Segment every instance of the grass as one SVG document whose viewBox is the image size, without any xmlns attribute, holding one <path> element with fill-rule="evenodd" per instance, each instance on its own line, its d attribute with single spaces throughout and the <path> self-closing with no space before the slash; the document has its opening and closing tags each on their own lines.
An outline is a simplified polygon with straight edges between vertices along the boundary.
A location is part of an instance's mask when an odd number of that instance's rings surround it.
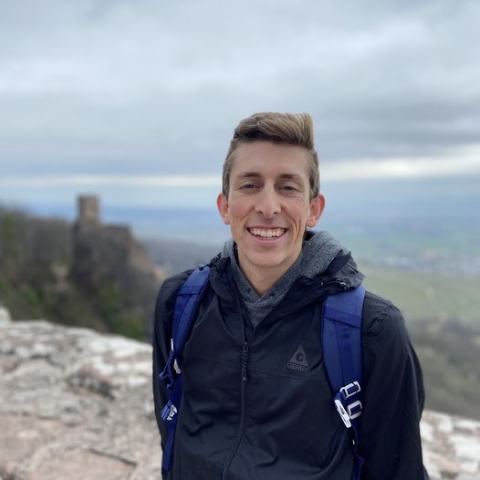
<svg viewBox="0 0 480 480">
<path fill-rule="evenodd" d="M 413 272 L 405 270 L 360 264 L 359 267 L 366 276 L 365 284 L 368 289 L 391 300 L 402 310 L 406 319 L 411 337 L 422 365 L 427 398 L 426 403 L 427 408 L 472 418 L 479 419 L 478 402 L 480 389 L 480 279 L 464 277 L 453 277 Z"/>
<path fill-rule="evenodd" d="M 392 301 L 401 309 L 407 320 L 434 319 L 439 321 L 454 320 L 471 325 L 480 325 L 480 279 L 463 277 L 451 277 L 429 274 L 418 273 L 399 269 L 392 269 L 360 264 L 359 267 L 366 276 L 365 284 L 368 289 Z"/>
</svg>

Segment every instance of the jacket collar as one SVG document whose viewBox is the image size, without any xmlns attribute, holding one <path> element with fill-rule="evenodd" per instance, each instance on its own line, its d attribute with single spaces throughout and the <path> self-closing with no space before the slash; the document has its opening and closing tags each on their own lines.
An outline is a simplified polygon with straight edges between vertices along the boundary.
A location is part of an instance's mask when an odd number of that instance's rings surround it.
<svg viewBox="0 0 480 480">
<path fill-rule="evenodd" d="M 288 294 L 275 310 L 281 311 L 282 315 L 294 311 L 313 302 L 321 300 L 328 295 L 357 287 L 362 283 L 364 276 L 358 269 L 349 252 L 341 250 L 333 259 L 324 270 L 316 275 L 306 274 L 301 274 L 291 287 Z M 232 302 L 236 295 L 235 290 L 236 286 L 232 274 L 231 258 L 218 254 L 210 263 L 211 271 L 210 275 L 212 288 L 217 295 L 226 302 Z"/>
</svg>

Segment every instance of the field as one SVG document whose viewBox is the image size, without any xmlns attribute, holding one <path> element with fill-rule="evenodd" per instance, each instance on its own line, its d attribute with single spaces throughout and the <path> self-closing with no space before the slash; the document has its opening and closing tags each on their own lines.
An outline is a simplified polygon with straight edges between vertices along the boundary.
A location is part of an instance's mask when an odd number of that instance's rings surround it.
<svg viewBox="0 0 480 480">
<path fill-rule="evenodd" d="M 450 277 L 428 273 L 414 272 L 396 268 L 378 267 L 360 263 L 359 267 L 366 276 L 365 283 L 367 288 L 393 301 L 403 312 L 407 320 L 434 320 L 439 322 L 454 321 L 470 326 L 480 326 L 480 278 Z"/>
<path fill-rule="evenodd" d="M 450 277 L 373 266 L 359 265 L 366 276 L 365 284 L 367 288 L 390 299 L 403 311 L 411 337 L 423 368 L 427 399 L 426 404 L 428 408 L 467 417 L 479 419 L 478 401 L 480 391 L 480 278 Z"/>
</svg>

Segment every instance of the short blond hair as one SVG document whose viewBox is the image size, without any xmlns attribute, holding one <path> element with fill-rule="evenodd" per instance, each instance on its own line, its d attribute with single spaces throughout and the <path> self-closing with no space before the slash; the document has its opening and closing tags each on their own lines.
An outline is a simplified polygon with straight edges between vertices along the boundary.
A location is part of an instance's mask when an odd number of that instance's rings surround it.
<svg viewBox="0 0 480 480">
<path fill-rule="evenodd" d="M 236 128 L 227 154 L 223 165 L 222 184 L 222 193 L 228 198 L 230 187 L 230 177 L 233 165 L 235 151 L 242 144 L 257 141 L 268 141 L 273 143 L 304 147 L 309 152 L 309 183 L 310 201 L 318 196 L 320 186 L 318 156 L 314 148 L 314 139 L 313 122 L 311 116 L 305 113 L 299 114 L 264 112 L 254 114 L 240 122 Z"/>
</svg>

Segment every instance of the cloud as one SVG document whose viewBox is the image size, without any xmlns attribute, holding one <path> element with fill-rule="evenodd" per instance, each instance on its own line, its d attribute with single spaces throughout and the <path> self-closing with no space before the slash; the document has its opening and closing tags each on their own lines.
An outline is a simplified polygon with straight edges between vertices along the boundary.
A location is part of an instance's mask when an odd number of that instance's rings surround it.
<svg viewBox="0 0 480 480">
<path fill-rule="evenodd" d="M 437 178 L 447 177 L 451 179 L 457 177 L 480 176 L 480 154 L 471 154 L 461 158 L 447 159 L 427 158 L 414 159 L 400 158 L 382 162 L 377 160 L 364 160 L 356 162 L 345 162 L 335 165 L 331 165 L 323 169 L 322 176 L 327 181 L 377 180 L 398 179 L 414 179 Z"/>
<path fill-rule="evenodd" d="M 327 182 L 350 181 L 355 180 L 364 181 L 394 179 L 457 177 L 475 176 L 480 175 L 480 149 L 463 152 L 452 158 L 397 158 L 386 161 L 371 160 L 365 159 L 321 165 L 321 177 Z M 86 188 L 99 188 L 126 187 L 134 189 L 162 187 L 175 189 L 206 188 L 221 189 L 221 177 L 220 173 L 216 175 L 165 175 L 99 174 L 81 175 L 73 174 L 69 175 L 47 174 L 31 176 L 27 175 L 17 176 L 0 176 L 0 186 L 1 190 L 12 189 L 19 189 Z"/>
<path fill-rule="evenodd" d="M 102 187 L 110 187 L 114 186 L 119 187 L 167 187 L 176 188 L 181 187 L 185 188 L 196 187 L 217 187 L 221 184 L 221 180 L 220 176 L 196 175 L 182 175 L 171 176 L 161 175 L 152 176 L 140 175 L 49 175 L 30 177 L 26 176 L 20 177 L 4 177 L 0 178 L 0 187 L 5 188 L 43 188 L 48 189 L 56 187 L 85 187 L 89 188 Z"/>
<path fill-rule="evenodd" d="M 480 144 L 480 59 L 479 2 L 443 0 L 392 2 L 370 0 L 354 3 L 306 0 L 300 4 L 285 0 L 247 0 L 240 5 L 218 0 L 192 1 L 106 1 L 24 0 L 0 5 L 0 178 L 42 177 L 98 181 L 140 178 L 206 177 L 218 174 L 234 128 L 240 119 L 256 111 L 308 111 L 314 116 L 318 149 L 327 173 L 330 164 L 338 179 L 348 174 L 335 172 L 339 164 L 349 165 L 348 172 L 380 172 L 390 175 L 423 175 L 427 171 L 443 170 L 442 158 L 455 158 Z"/>
</svg>

